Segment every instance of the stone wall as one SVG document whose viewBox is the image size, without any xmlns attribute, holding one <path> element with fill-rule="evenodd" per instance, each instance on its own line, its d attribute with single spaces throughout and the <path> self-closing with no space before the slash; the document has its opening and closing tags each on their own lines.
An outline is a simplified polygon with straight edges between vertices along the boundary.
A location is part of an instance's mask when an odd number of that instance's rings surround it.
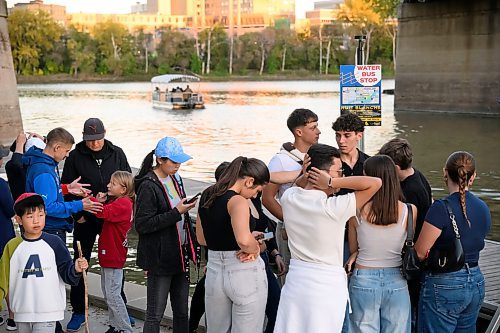
<svg viewBox="0 0 500 333">
<path fill-rule="evenodd" d="M 17 90 L 17 86 L 13 62 L 6 18 L 7 14 L 6 0 L 0 0 L 0 145 L 6 146 L 10 146 L 19 132 L 23 130 Z"/>
<path fill-rule="evenodd" d="M 399 32 L 397 50 L 397 61 L 395 91 L 395 111 L 423 111 L 471 113 L 500 116 L 500 0 L 435 0 L 424 3 L 407 3 L 401 4 L 399 16 Z"/>
</svg>

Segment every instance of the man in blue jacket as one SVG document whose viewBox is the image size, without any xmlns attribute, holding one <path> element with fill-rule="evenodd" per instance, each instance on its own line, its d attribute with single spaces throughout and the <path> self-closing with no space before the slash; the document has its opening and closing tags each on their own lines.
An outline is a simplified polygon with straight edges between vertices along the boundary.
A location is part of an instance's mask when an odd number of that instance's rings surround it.
<svg viewBox="0 0 500 333">
<path fill-rule="evenodd" d="M 66 232 L 72 231 L 73 227 L 67 220 L 72 214 L 83 210 L 94 213 L 102 210 L 102 204 L 92 201 L 88 198 L 76 201 L 68 202 L 64 202 L 58 169 L 58 163 L 65 159 L 68 155 L 74 143 L 74 138 L 68 131 L 62 128 L 55 128 L 48 133 L 46 147 L 42 150 L 36 147 L 30 148 L 23 157 L 23 163 L 27 169 L 26 174 L 26 192 L 34 192 L 39 194 L 43 197 L 46 208 L 46 222 L 44 230 L 48 233 L 58 235 L 65 243 L 66 239 Z"/>
</svg>

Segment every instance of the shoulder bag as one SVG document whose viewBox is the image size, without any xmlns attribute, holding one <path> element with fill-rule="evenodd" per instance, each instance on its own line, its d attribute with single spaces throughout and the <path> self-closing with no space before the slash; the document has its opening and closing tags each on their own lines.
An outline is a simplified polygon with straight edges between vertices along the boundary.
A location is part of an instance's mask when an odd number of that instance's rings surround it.
<svg viewBox="0 0 500 333">
<path fill-rule="evenodd" d="M 406 203 L 408 210 L 407 225 L 407 235 L 405 243 L 402 252 L 402 273 L 403 277 L 407 280 L 416 280 L 420 278 L 420 262 L 417 255 L 416 251 L 414 247 L 414 242 L 413 238 L 414 234 L 413 223 L 413 215 L 412 208 L 411 204 Z"/>
<path fill-rule="evenodd" d="M 427 260 L 427 266 L 430 271 L 439 273 L 454 272 L 463 268 L 465 261 L 465 257 L 456 220 L 448 200 L 444 199 L 443 201 L 447 209 L 455 235 L 455 237 L 450 245 L 447 249 L 438 249 L 434 247 L 430 250 Z"/>
</svg>

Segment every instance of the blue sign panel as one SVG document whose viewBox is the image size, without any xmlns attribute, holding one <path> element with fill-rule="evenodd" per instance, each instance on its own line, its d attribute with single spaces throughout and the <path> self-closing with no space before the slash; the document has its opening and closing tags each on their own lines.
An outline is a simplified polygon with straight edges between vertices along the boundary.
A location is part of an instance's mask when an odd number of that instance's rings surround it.
<svg viewBox="0 0 500 333">
<path fill-rule="evenodd" d="M 352 112 L 359 116 L 366 126 L 381 126 L 381 65 L 340 65 L 340 80 L 341 114 Z"/>
</svg>

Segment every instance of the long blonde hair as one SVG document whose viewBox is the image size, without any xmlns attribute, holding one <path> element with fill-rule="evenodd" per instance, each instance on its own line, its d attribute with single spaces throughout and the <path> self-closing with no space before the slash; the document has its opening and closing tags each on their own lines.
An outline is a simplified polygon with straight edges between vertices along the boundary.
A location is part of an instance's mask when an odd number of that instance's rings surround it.
<svg viewBox="0 0 500 333">
<path fill-rule="evenodd" d="M 126 190 L 123 196 L 128 197 L 134 201 L 135 201 L 134 179 L 131 173 L 126 171 L 116 171 L 111 175 L 111 179 L 115 179 L 121 186 L 125 187 Z"/>
</svg>

